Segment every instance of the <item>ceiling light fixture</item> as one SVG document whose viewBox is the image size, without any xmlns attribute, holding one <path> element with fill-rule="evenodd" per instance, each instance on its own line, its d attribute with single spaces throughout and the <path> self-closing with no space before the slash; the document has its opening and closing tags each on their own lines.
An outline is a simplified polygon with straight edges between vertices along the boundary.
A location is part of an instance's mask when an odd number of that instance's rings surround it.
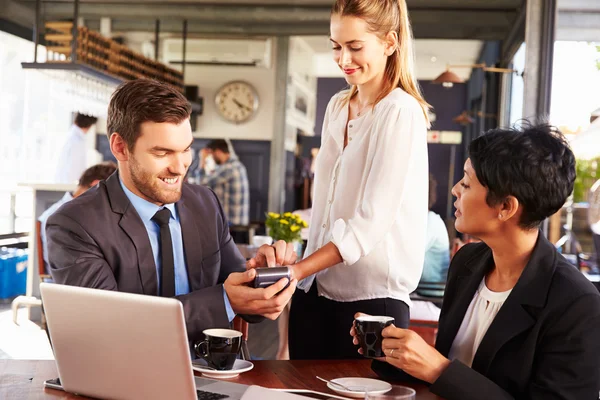
<svg viewBox="0 0 600 400">
<path fill-rule="evenodd" d="M 483 71 L 495 73 L 514 73 L 522 76 L 523 74 L 518 71 L 513 69 L 493 67 L 494 66 L 488 66 L 484 63 L 479 64 L 463 65 L 447 65 L 446 70 L 435 79 L 431 83 L 437 84 L 441 84 L 445 87 L 450 88 L 456 83 L 464 83 L 464 80 L 459 77 L 458 75 L 451 71 L 451 68 L 461 68 L 482 69 Z"/>
</svg>

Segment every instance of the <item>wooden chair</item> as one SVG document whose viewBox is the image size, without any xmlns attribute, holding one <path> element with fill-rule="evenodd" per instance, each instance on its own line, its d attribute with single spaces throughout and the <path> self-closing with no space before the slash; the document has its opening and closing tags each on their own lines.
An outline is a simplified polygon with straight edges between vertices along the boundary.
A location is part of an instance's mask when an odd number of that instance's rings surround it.
<svg viewBox="0 0 600 400">
<path fill-rule="evenodd" d="M 41 222 L 36 220 L 36 234 L 37 258 L 38 268 L 40 283 L 45 282 L 52 281 L 52 278 L 50 274 L 48 274 L 45 268 L 44 255 L 44 250 L 41 233 Z"/>
<path fill-rule="evenodd" d="M 240 317 L 236 316 L 233 321 L 233 329 L 242 332 L 242 344 L 240 353 L 242 360 L 250 360 L 250 354 L 247 343 L 249 330 L 249 326 L 248 322 L 244 320 Z"/>
<path fill-rule="evenodd" d="M 436 339 L 438 331 L 438 321 L 422 320 L 410 320 L 409 329 L 415 332 L 421 336 L 429 345 L 434 346 Z"/>
</svg>

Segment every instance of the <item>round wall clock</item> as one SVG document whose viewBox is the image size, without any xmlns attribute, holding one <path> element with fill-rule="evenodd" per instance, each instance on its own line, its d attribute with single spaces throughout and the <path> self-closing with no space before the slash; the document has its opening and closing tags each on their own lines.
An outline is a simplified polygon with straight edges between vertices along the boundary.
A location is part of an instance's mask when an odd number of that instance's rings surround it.
<svg viewBox="0 0 600 400">
<path fill-rule="evenodd" d="M 225 120 L 237 124 L 247 122 L 257 113 L 259 104 L 258 94 L 253 86 L 247 82 L 241 81 L 234 81 L 224 84 L 217 92 L 215 98 L 215 103 L 217 111 Z"/>
</svg>

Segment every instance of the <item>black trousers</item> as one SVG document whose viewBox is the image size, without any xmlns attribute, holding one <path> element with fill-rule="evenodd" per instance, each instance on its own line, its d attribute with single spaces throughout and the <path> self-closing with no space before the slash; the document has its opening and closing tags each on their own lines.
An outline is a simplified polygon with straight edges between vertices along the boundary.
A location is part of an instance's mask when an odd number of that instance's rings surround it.
<svg viewBox="0 0 600 400">
<path fill-rule="evenodd" d="M 408 305 L 400 300 L 385 298 L 347 302 L 338 302 L 318 296 L 316 279 L 308 293 L 298 289 L 293 296 L 291 305 L 288 337 L 290 354 L 290 359 L 294 360 L 301 359 L 313 360 L 324 359 L 344 359 L 363 358 L 358 352 L 358 347 L 352 343 L 350 332 L 355 313 L 360 312 L 372 315 L 382 315 L 395 317 L 395 327 L 408 328 L 410 318 Z"/>
</svg>

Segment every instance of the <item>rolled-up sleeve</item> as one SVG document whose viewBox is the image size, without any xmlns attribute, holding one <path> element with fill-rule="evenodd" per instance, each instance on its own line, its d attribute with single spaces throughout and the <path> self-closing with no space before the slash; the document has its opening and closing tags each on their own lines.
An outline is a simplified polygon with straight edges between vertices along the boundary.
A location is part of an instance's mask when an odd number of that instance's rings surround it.
<svg viewBox="0 0 600 400">
<path fill-rule="evenodd" d="M 422 110 L 416 107 L 408 107 L 391 104 L 375 123 L 374 135 L 370 139 L 370 152 L 367 166 L 369 170 L 365 184 L 364 195 L 354 215 L 346 220 L 340 218 L 334 221 L 331 233 L 332 241 L 338 249 L 346 265 L 351 265 L 370 253 L 385 237 L 392 227 L 401 208 L 407 200 L 408 192 L 417 190 L 428 191 L 428 184 L 426 180 L 418 187 L 409 187 L 408 181 L 411 173 L 418 171 L 420 176 L 427 176 L 428 167 L 426 122 Z M 426 214 L 426 203 L 422 208 Z M 420 200 L 424 196 L 417 196 Z"/>
</svg>

